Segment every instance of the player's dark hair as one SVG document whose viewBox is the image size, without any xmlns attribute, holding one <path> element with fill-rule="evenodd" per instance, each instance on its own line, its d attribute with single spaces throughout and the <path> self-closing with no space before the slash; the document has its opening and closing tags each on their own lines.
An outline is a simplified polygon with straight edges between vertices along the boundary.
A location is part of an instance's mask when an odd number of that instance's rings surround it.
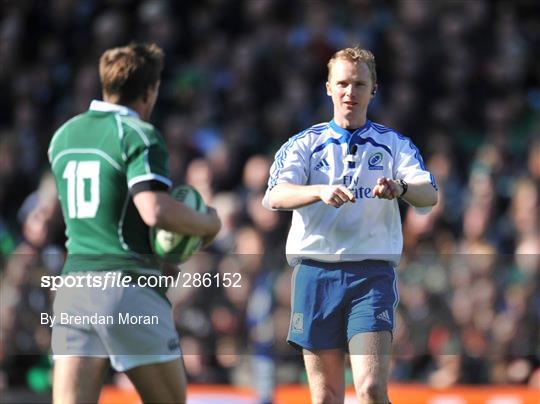
<svg viewBox="0 0 540 404">
<path fill-rule="evenodd" d="M 118 96 L 118 103 L 123 104 L 131 102 L 135 100 L 139 97 L 145 95 L 148 89 L 154 86 L 159 82 L 164 63 L 164 54 L 161 48 L 154 44 L 143 44 L 131 43 L 126 46 L 109 49 L 104 52 L 100 59 L 99 68 L 99 72 L 103 90 L 105 94 Z"/>
</svg>

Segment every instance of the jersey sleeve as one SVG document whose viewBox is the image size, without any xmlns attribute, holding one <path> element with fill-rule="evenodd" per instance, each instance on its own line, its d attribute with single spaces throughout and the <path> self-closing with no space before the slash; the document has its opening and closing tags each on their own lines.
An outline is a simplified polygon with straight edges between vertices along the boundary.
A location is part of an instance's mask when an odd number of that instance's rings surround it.
<svg viewBox="0 0 540 404">
<path fill-rule="evenodd" d="M 270 169 L 270 173 L 267 190 L 263 198 L 262 205 L 268 209 L 271 209 L 269 202 L 269 192 L 272 188 L 281 183 L 289 183 L 299 185 L 307 185 L 309 168 L 309 155 L 307 147 L 299 138 L 301 134 L 293 137 L 279 149 L 275 156 L 274 161 Z"/>
<path fill-rule="evenodd" d="M 399 138 L 397 150 L 395 157 L 394 174 L 394 179 L 402 179 L 407 182 L 422 181 L 422 180 L 429 181 L 436 190 L 438 190 L 434 176 L 426 168 L 419 150 L 410 139 L 400 136 Z"/>
<path fill-rule="evenodd" d="M 298 139 L 298 136 L 293 137 L 279 149 L 275 156 L 274 161 L 270 169 L 270 176 L 268 182 L 268 190 L 270 190 L 276 185 L 280 183 L 290 183 L 300 185 L 307 185 L 309 169 L 309 156 L 308 149 L 302 139 Z"/>
<path fill-rule="evenodd" d="M 433 174 L 427 170 L 419 150 L 410 139 L 402 136 L 400 136 L 395 158 L 394 179 L 402 179 L 407 182 L 420 181 L 429 181 L 436 191 L 438 188 Z M 417 213 L 424 215 L 429 213 L 432 209 L 431 205 L 430 207 L 413 207 Z"/>
<path fill-rule="evenodd" d="M 168 154 L 165 143 L 161 135 L 151 125 L 140 126 L 132 122 L 124 122 L 125 126 L 125 133 L 122 145 L 126 163 L 126 174 L 128 186 L 130 193 L 134 194 L 143 190 L 168 190 L 172 184 L 172 182 L 169 177 L 168 164 Z"/>
</svg>

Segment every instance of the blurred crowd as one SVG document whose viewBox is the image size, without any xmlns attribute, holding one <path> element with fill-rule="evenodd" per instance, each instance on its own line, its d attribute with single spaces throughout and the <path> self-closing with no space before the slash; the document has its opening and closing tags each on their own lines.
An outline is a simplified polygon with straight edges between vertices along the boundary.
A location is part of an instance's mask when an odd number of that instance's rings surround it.
<svg viewBox="0 0 540 404">
<path fill-rule="evenodd" d="M 417 381 L 440 387 L 456 384 L 504 383 L 540 386 L 540 244 L 539 215 L 540 156 L 540 44 L 539 5 L 532 1 L 397 1 L 349 0 L 340 2 L 268 0 L 181 0 L 65 0 L 37 1 L 3 1 L 0 17 L 0 306 L 0 390 L 18 386 L 47 389 L 49 362 L 50 328 L 40 325 L 39 312 L 50 312 L 53 294 L 39 285 L 41 275 L 59 273 L 63 259 L 64 227 L 57 211 L 54 184 L 48 172 L 46 150 L 53 132 L 67 119 L 86 110 L 92 99 L 101 99 L 97 62 L 103 50 L 132 40 L 158 43 L 167 54 L 159 99 L 152 120 L 165 137 L 170 153 L 170 171 L 175 184 L 188 183 L 196 187 L 221 216 L 224 226 L 213 246 L 181 267 L 184 272 L 242 273 L 242 288 L 195 288 L 169 291 L 190 381 L 256 385 L 263 393 L 275 383 L 306 381 L 301 357 L 285 343 L 290 314 L 290 271 L 283 250 L 291 214 L 266 210 L 260 206 L 274 153 L 289 137 L 308 126 L 331 119 L 332 107 L 324 88 L 327 61 L 336 49 L 356 44 L 371 49 L 376 57 L 380 88 L 367 116 L 413 138 L 440 187 L 440 202 L 430 214 L 422 216 L 402 205 L 405 246 L 399 273 L 400 300 L 391 373 L 392 381 Z"/>
</svg>

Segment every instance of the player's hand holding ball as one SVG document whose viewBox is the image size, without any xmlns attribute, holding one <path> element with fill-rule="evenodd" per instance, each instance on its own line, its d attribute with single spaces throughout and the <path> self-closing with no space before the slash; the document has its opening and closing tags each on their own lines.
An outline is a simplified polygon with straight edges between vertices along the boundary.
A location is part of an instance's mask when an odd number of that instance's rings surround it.
<svg viewBox="0 0 540 404">
<path fill-rule="evenodd" d="M 221 221 L 218 215 L 216 210 L 213 207 L 207 206 L 207 215 L 209 219 L 212 223 L 215 228 L 215 232 L 209 235 L 202 238 L 202 247 L 200 248 L 203 248 L 210 244 L 215 238 L 219 232 L 221 228 Z"/>
<path fill-rule="evenodd" d="M 196 211 L 205 215 L 206 223 L 206 227 L 212 229 L 211 233 L 204 237 L 180 234 L 157 228 L 151 228 L 151 237 L 153 249 L 156 255 L 165 261 L 176 264 L 184 262 L 196 252 L 210 243 L 215 237 L 219 231 L 221 226 L 221 222 L 214 208 L 210 207 L 205 204 L 201 195 L 195 188 L 187 185 L 182 185 L 175 188 L 171 191 L 171 196 Z"/>
</svg>

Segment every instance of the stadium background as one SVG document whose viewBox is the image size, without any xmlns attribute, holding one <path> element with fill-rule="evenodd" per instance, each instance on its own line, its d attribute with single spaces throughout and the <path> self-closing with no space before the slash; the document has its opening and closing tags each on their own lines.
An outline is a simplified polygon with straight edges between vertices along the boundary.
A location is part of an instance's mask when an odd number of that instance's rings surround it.
<svg viewBox="0 0 540 404">
<path fill-rule="evenodd" d="M 289 214 L 265 211 L 260 204 L 273 154 L 286 139 L 311 124 L 331 118 L 331 100 L 325 95 L 326 62 L 336 49 L 357 43 L 375 52 L 380 88 L 369 112 L 370 119 L 395 128 L 415 140 L 441 188 L 440 203 L 429 216 L 419 216 L 403 205 L 405 252 L 399 271 L 400 302 L 391 377 L 392 383 L 413 382 L 439 388 L 464 384 L 507 384 L 540 388 L 540 241 L 539 237 L 540 125 L 540 9 L 534 1 L 387 1 L 353 0 L 338 2 L 268 0 L 236 1 L 84 0 L 2 1 L 0 16 L 0 290 L 0 396 L 20 402 L 48 396 L 50 363 L 48 327 L 39 325 L 39 312 L 50 311 L 51 294 L 39 286 L 40 275 L 59 272 L 64 243 L 62 222 L 53 213 L 54 187 L 47 172 L 46 149 L 52 133 L 63 121 L 87 109 L 91 99 L 101 97 L 96 62 L 104 49 L 132 41 L 156 42 L 167 52 L 160 96 L 152 120 L 167 140 L 173 181 L 193 184 L 218 211 L 225 225 L 209 254 L 196 255 L 182 270 L 241 272 L 245 280 L 243 289 L 193 289 L 187 293 L 172 294 L 176 324 L 180 333 L 190 382 L 254 387 L 260 393 L 271 390 L 273 384 L 306 383 L 301 358 L 284 343 L 289 319 L 290 269 L 285 265 L 284 250 Z M 121 387 L 125 379 L 111 373 L 106 382 Z"/>
</svg>

